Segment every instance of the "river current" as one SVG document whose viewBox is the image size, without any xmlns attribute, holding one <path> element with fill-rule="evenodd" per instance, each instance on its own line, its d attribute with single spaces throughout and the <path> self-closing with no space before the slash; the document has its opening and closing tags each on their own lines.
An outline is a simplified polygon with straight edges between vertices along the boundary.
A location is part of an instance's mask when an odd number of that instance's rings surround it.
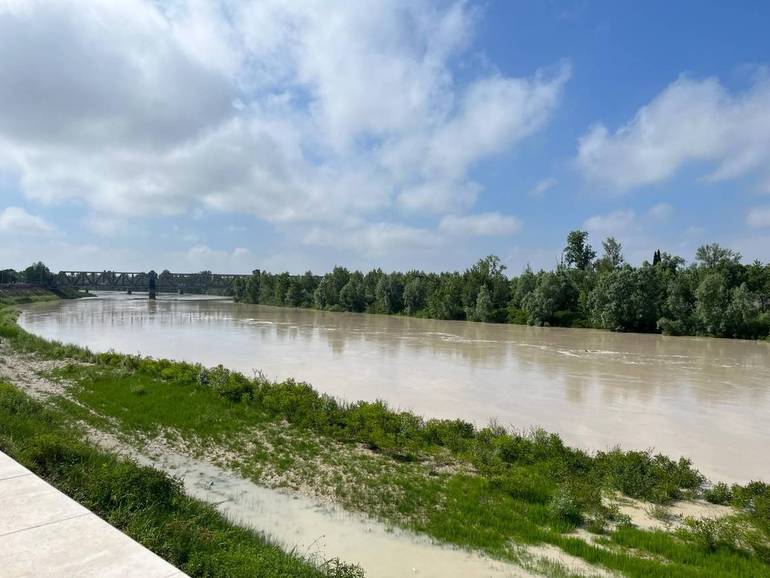
<svg viewBox="0 0 770 578">
<path fill-rule="evenodd" d="M 392 406 L 432 417 L 463 418 L 483 426 L 491 420 L 520 429 L 539 427 L 558 433 L 571 445 L 590 450 L 603 450 L 618 444 L 626 449 L 653 449 L 674 457 L 689 456 L 699 469 L 714 480 L 745 482 L 752 479 L 770 480 L 770 343 L 733 340 L 616 333 L 578 329 L 543 328 L 304 310 L 234 303 L 225 299 L 167 296 L 153 302 L 141 295 L 106 294 L 91 298 L 25 306 L 19 322 L 25 329 L 46 338 L 75 343 L 100 351 L 109 349 L 229 367 L 249 374 L 256 369 L 275 379 L 291 377 L 309 382 L 317 389 L 348 400 L 385 400 Z"/>
</svg>

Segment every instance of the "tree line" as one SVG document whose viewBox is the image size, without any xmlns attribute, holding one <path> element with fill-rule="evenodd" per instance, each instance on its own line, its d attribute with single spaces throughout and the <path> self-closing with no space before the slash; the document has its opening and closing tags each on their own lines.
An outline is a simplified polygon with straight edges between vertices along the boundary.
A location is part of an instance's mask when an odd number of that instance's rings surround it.
<svg viewBox="0 0 770 578">
<path fill-rule="evenodd" d="M 322 277 L 307 271 L 304 275 L 277 274 L 256 270 L 250 277 L 237 280 L 233 287 L 233 298 L 240 302 L 341 311 L 395 314 L 428 318 L 553 326 L 602 328 L 614 331 L 655 332 L 673 335 L 701 335 L 743 338 L 767 338 L 770 334 L 770 264 L 744 264 L 739 253 L 716 244 L 698 247 L 694 263 L 687 265 L 681 257 L 657 250 L 649 261 L 636 268 L 625 261 L 620 243 L 611 236 L 603 241 L 601 255 L 588 243 L 588 232 L 577 230 L 569 233 L 560 264 L 553 270 L 534 271 L 528 266 L 518 277 L 507 277 L 505 265 L 494 254 L 484 258 L 463 272 L 431 273 L 417 270 L 387 273 L 377 269 L 365 273 L 338 266 Z"/>
<path fill-rule="evenodd" d="M 55 289 L 57 285 L 56 277 L 43 262 L 39 261 L 20 271 L 9 268 L 0 270 L 0 284 L 17 284 L 24 283 L 48 289 Z"/>
</svg>

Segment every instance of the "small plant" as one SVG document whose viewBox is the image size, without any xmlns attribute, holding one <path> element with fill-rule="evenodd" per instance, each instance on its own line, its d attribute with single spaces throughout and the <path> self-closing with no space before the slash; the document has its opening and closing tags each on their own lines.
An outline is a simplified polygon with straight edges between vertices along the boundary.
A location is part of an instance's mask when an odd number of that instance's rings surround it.
<svg viewBox="0 0 770 578">
<path fill-rule="evenodd" d="M 549 505 L 549 509 L 552 515 L 560 522 L 571 527 L 579 526 L 584 521 L 584 516 L 580 505 L 571 492 L 565 488 L 560 488 L 552 499 Z"/>
<path fill-rule="evenodd" d="M 703 549 L 708 552 L 713 552 L 721 548 L 735 550 L 739 548 L 742 541 L 742 534 L 741 529 L 732 518 L 705 518 L 701 519 L 687 518 L 684 521 L 690 538 Z"/>
<path fill-rule="evenodd" d="M 722 505 L 731 503 L 733 497 L 731 488 L 725 482 L 719 482 L 705 491 L 704 496 L 707 501 L 714 504 L 720 504 Z"/>
<path fill-rule="evenodd" d="M 365 578 L 365 574 L 363 570 L 360 566 L 354 564 L 350 564 L 342 561 L 338 558 L 333 558 L 326 561 L 322 564 L 321 568 L 325 573 L 328 578 Z"/>
<path fill-rule="evenodd" d="M 132 385 L 129 390 L 131 394 L 139 396 L 144 396 L 147 392 L 145 386 L 141 384 L 135 384 L 137 385 Z"/>
</svg>

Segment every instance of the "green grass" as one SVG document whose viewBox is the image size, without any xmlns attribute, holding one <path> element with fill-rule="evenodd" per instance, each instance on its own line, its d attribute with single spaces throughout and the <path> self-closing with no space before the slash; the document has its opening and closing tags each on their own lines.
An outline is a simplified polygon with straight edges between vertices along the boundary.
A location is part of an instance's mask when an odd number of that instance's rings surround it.
<svg viewBox="0 0 770 578">
<path fill-rule="evenodd" d="M 61 414 L 44 407 L 7 384 L 0 383 L 0 448 L 52 484 L 191 576 L 198 577 L 295 577 L 300 578 L 353 577 L 362 575 L 354 568 L 348 568 L 333 561 L 324 569 L 290 553 L 286 553 L 257 533 L 232 525 L 211 507 L 184 495 L 179 482 L 152 468 L 142 467 L 84 444 L 78 431 L 70 426 Z"/>
<path fill-rule="evenodd" d="M 38 287 L 28 287 L 18 288 L 14 286 L 5 286 L 0 288 L 0 306 L 10 306 L 40 302 L 54 301 L 60 299 L 76 299 L 87 295 L 77 290 L 67 288 L 63 289 L 50 290 Z"/>
<path fill-rule="evenodd" d="M 663 533 L 636 531 L 608 534 L 617 551 L 606 551 L 564 534 L 591 519 L 612 516 L 601 503 L 600 488 L 623 489 L 638 497 L 665 500 L 682 495 L 684 485 L 694 492 L 701 479 L 687 462 L 676 462 L 641 452 L 612 452 L 591 456 L 565 447 L 557 437 L 540 432 L 531 435 L 513 434 L 493 427 L 477 431 L 459 422 L 411 422 L 401 414 L 389 414 L 382 404 L 336 405 L 316 400 L 310 406 L 302 401 L 310 390 L 300 384 L 263 382 L 232 400 L 239 378 L 221 378 L 229 386 L 217 389 L 193 366 L 109 355 L 95 357 L 100 363 L 90 367 L 72 365 L 57 374 L 76 383 L 70 392 L 78 402 L 100 414 L 117 421 L 122 432 L 154 436 L 171 430 L 203 451 L 223 447 L 242 456 L 237 462 L 242 472 L 258 480 L 264 471 L 293 471 L 297 480 L 333 487 L 336 500 L 351 509 L 359 510 L 446 542 L 483 551 L 502 558 L 511 558 L 510 543 L 552 543 L 581 558 L 635 576 L 763 576 L 769 568 L 759 557 L 727 546 L 713 552 L 701 551 L 695 540 Z M 473 472 L 431 475 L 430 470 L 437 463 L 466 464 Z M 270 450 L 257 445 L 244 453 L 241 449 L 250 436 L 263 438 Z M 76 404 L 66 404 L 73 416 L 92 420 Z M 645 559 L 629 554 L 632 549 L 663 560 Z M 352 452 L 360 443 L 372 448 L 372 452 Z M 341 445 L 325 452 L 324 439 Z M 411 423 L 411 434 L 404 433 L 404 421 Z M 393 432 L 391 421 L 402 428 Z M 326 473 L 319 475 L 319 462 Z M 277 426 L 284 419 L 290 425 Z"/>
<path fill-rule="evenodd" d="M 442 541 L 483 551 L 502 558 L 516 559 L 511 542 L 524 544 L 551 543 L 584 560 L 633 576 L 770 576 L 768 549 L 770 502 L 769 486 L 758 483 L 730 488 L 730 501 L 741 509 L 741 522 L 752 530 L 739 538 L 718 541 L 715 548 L 703 543 L 703 528 L 674 534 L 638 530 L 621 525 L 616 531 L 607 529 L 618 516 L 602 502 L 602 495 L 612 491 L 657 503 L 701 494 L 702 476 L 687 462 L 645 452 L 610 451 L 591 455 L 565 446 L 558 436 L 544 432 L 516 433 L 494 426 L 479 429 L 459 420 L 426 420 L 407 412 L 391 412 L 384 403 L 341 403 L 295 381 L 275 383 L 216 368 L 110 353 L 98 354 L 45 341 L 22 332 L 9 318 L 0 324 L 0 335 L 7 335 L 16 347 L 48 356 L 88 361 L 91 365 L 72 363 L 55 374 L 73 384 L 67 393 L 78 403 L 61 399 L 59 407 L 73 420 L 84 420 L 102 428 L 114 426 L 140 443 L 145 436 L 164 435 L 183 439 L 186 446 L 204 454 L 223 449 L 231 456 L 231 466 L 259 482 L 271 480 L 290 486 L 308 486 L 350 509 L 362 511 L 393 524 L 422 532 Z M 591 545 L 569 533 L 578 525 L 604 532 L 598 545 Z"/>
</svg>

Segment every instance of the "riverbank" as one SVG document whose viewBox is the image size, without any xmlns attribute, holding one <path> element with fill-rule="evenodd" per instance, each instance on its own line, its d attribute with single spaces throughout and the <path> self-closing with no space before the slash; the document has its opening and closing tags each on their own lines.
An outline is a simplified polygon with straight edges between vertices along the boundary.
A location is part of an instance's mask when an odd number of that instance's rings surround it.
<svg viewBox="0 0 770 578">
<path fill-rule="evenodd" d="M 93 354 L 80 348 L 47 342 L 21 331 L 6 311 L 0 329 L 16 359 L 59 360 L 31 373 L 59 388 L 43 393 L 67 418 L 119 437 L 138 448 L 161 442 L 167 449 L 211 462 L 264 486 L 280 487 L 358 511 L 392 525 L 494 557 L 524 564 L 539 560 L 537 548 L 553 548 L 567 559 L 628 576 L 738 576 L 767 574 L 768 530 L 764 516 L 770 500 L 764 483 L 703 493 L 701 476 L 685 461 L 677 462 L 643 452 L 614 451 L 591 455 L 566 447 L 557 436 L 539 432 L 518 435 L 493 426 L 479 429 L 460 421 L 425 420 L 405 412 L 394 412 L 377 403 L 342 404 L 296 382 L 272 383 L 258 376 L 252 379 L 226 370 L 115 354 Z M 705 496 L 734 506 L 720 523 L 677 519 L 677 511 L 693 511 L 693 501 L 671 508 L 671 501 Z M 629 524 L 628 513 L 639 521 L 640 511 L 657 530 L 644 530 Z M 22 372 L 17 362 L 12 372 Z M 641 506 L 629 498 L 647 502 Z"/>
<path fill-rule="evenodd" d="M 20 283 L 18 284 L 0 284 L 0 307 L 5 306 L 10 306 L 50 301 L 55 301 L 59 299 L 74 299 L 89 295 L 78 290 L 68 289 L 60 289 L 52 290 L 29 284 Z"/>
</svg>

